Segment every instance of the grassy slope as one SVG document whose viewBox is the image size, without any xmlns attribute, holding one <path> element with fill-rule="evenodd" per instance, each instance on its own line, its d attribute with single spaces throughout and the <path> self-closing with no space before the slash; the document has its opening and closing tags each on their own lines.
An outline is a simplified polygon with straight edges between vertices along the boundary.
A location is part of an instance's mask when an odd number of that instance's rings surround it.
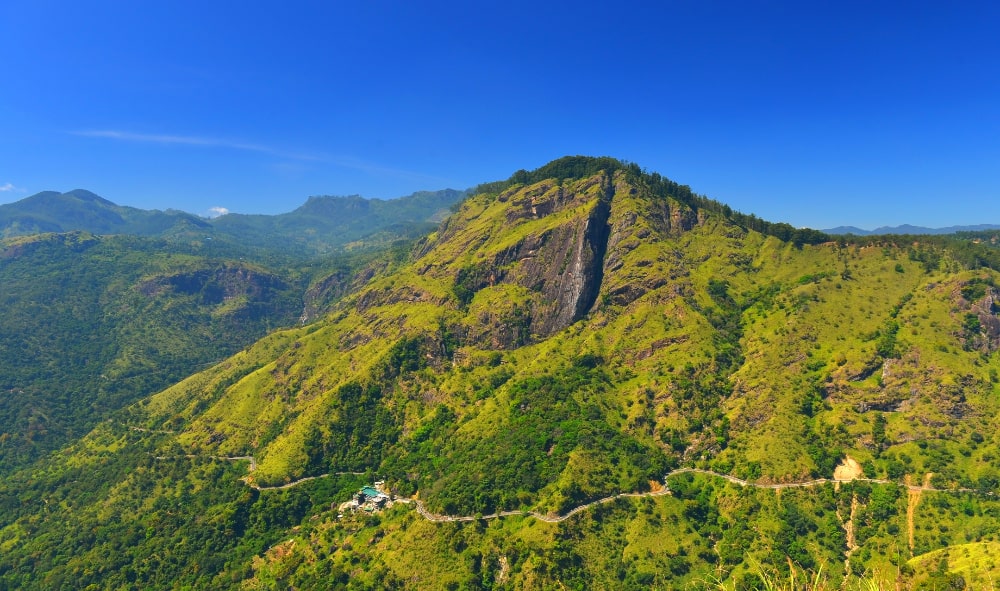
<svg viewBox="0 0 1000 591">
<path fill-rule="evenodd" d="M 274 334 L 220 366 L 163 392 L 133 413 L 147 427 L 180 431 L 168 448 L 201 455 L 256 455 L 258 483 L 277 483 L 320 472 L 371 469 L 405 493 L 417 492 L 433 509 L 467 513 L 519 506 L 554 512 L 621 490 L 640 490 L 676 464 L 698 465 L 771 482 L 830 475 L 831 463 L 845 453 L 862 460 L 870 477 L 944 470 L 942 485 L 982 478 L 993 438 L 996 354 L 966 351 L 961 325 L 969 304 L 956 295 L 973 276 L 997 278 L 990 272 L 955 272 L 946 265 L 927 271 L 901 246 L 792 246 L 709 215 L 686 227 L 694 214 L 676 202 L 654 198 L 619 174 L 611 210 L 607 269 L 596 306 L 587 317 L 546 339 L 537 335 L 521 348 L 499 348 L 469 329 L 510 319 L 514 309 L 537 310 L 539 294 L 516 282 L 524 263 L 511 261 L 506 280 L 477 290 L 465 306 L 453 289 L 461 271 L 495 259 L 521 243 L 585 220 L 608 185 L 600 178 L 512 187 L 499 197 L 476 196 L 423 246 L 410 267 L 374 279 L 318 325 Z M 253 561 L 254 580 L 265 587 L 347 572 L 357 586 L 386 577 L 417 587 L 492 581 L 503 575 L 511 588 L 557 587 L 561 581 L 604 589 L 747 576 L 746 555 L 779 565 L 787 554 L 840 573 L 844 547 L 842 523 L 856 494 L 860 499 L 859 537 L 865 542 L 851 564 L 891 571 L 906 554 L 906 494 L 890 487 L 772 491 L 737 488 L 705 477 L 671 483 L 676 496 L 620 503 L 555 526 L 520 518 L 466 526 L 429 524 L 402 508 L 382 518 L 382 525 L 339 523 L 326 513 L 292 535 L 296 549 L 274 549 Z M 918 512 L 915 554 L 957 542 L 962 535 L 996 536 L 984 523 L 948 512 L 946 522 L 964 525 L 925 535 L 925 510 Z M 876 442 L 872 407 L 887 408 L 885 435 Z M 562 199 L 548 215 L 509 216 Z M 17 522 L 4 530 L 8 546 L 23 538 Z M 109 498 L 128 498 L 136 492 L 125 482 Z M 891 321 L 899 325 L 892 348 L 883 339 Z M 994 509 L 985 499 L 972 509 L 974 515 Z M 328 502 L 345 490 L 316 494 Z"/>
<path fill-rule="evenodd" d="M 871 413 L 857 412 L 867 403 L 881 403 L 889 391 L 918 378 L 928 391 L 911 403 L 912 412 L 889 413 L 888 439 L 934 437 L 941 428 L 925 424 L 932 412 L 941 415 L 933 400 L 940 381 L 954 375 L 972 375 L 982 394 L 992 392 L 986 365 L 973 355 L 961 354 L 954 302 L 940 296 L 942 280 L 957 286 L 969 276 L 939 271 L 928 274 L 900 248 L 827 245 L 796 247 L 709 219 L 688 232 L 659 232 L 658 240 L 619 237 L 623 264 L 605 278 L 605 299 L 589 319 L 547 340 L 503 354 L 502 366 L 514 369 L 507 379 L 543 375 L 587 351 L 616 361 L 612 387 L 602 392 L 605 421 L 646 445 L 660 446 L 666 432 L 681 432 L 686 446 L 677 450 L 678 459 L 777 482 L 831 474 L 808 448 L 818 440 L 837 458 L 844 454 L 871 461 Z M 585 203 L 509 228 L 504 213 L 530 199 L 543 203 L 557 187 L 547 182 L 514 195 L 509 203 L 484 196 L 474 199 L 435 237 L 411 271 L 375 282 L 368 289 L 390 303 L 360 311 L 347 309 L 337 324 L 316 334 L 324 346 L 305 339 L 302 346 L 285 354 L 286 362 L 262 368 L 258 380 L 245 382 L 243 407 L 262 414 L 249 419 L 225 405 L 209 412 L 189 433 L 190 442 L 205 422 L 272 423 L 282 404 L 259 404 L 260 399 L 275 401 L 286 388 L 275 374 L 308 375 L 316 396 L 298 394 L 295 419 L 302 426 L 288 429 L 271 444 L 257 447 L 262 460 L 256 478 L 276 482 L 303 475 L 306 426 L 334 413 L 336 385 L 373 372 L 373 362 L 387 351 L 370 336 L 400 337 L 392 328 L 435 334 L 443 323 L 461 313 L 448 298 L 448 281 L 463 267 L 492 257 L 522 240 L 578 218 L 589 206 Z M 502 385 L 483 401 L 481 384 L 497 373 L 475 347 L 460 349 L 464 365 L 436 365 L 401 385 L 400 409 L 405 433 L 415 431 L 440 402 L 449 406 L 460 420 L 454 436 L 472 441 L 486 440 L 509 427 L 511 395 Z M 722 450 L 702 434 L 723 421 L 708 416 L 709 424 L 691 425 L 692 411 L 678 393 L 684 367 L 713 368 L 717 332 L 704 315 L 715 304 L 705 295 L 710 281 L 724 281 L 740 310 L 742 363 L 732 375 L 733 393 L 722 402 L 731 435 Z M 565 491 L 575 483 L 593 496 L 616 489 L 615 478 L 594 486 L 588 472 L 604 470 L 587 451 L 579 450 L 567 462 L 564 473 L 538 491 L 516 497 L 545 510 L 564 506 Z M 909 375 L 883 377 L 874 336 L 906 294 L 916 294 L 899 309 L 898 367 L 910 366 Z M 467 314 L 495 310 L 496 301 L 530 300 L 531 294 L 503 284 L 477 292 Z M 675 280 L 622 305 L 614 305 L 615 288 L 665 276 Z M 619 190 L 614 206 L 619 213 L 648 208 L 642 195 Z M 811 418 L 802 413 L 802 404 L 810 388 L 819 388 L 825 400 Z M 332 342 L 363 342 L 328 361 L 319 351 Z M 229 454 L 255 449 L 250 438 L 236 436 L 219 449 Z M 636 236 L 657 231 L 642 218 L 630 228 Z M 404 292 L 406 300 L 446 305 L 398 305 L 392 291 Z M 447 468 L 460 474 L 467 459 L 453 444 L 449 449 L 463 459 Z M 881 368 L 860 382 L 851 379 L 873 363 Z M 976 399 L 978 416 L 989 416 L 989 398 Z M 598 186 L 592 181 L 579 191 L 584 198 Z M 883 476 L 885 459 L 870 465 Z M 916 358 L 933 360 L 930 368 L 911 361 Z M 423 492 L 433 497 L 443 484 Z M 919 461 L 912 466 L 916 475 L 923 467 Z M 943 332 L 951 346 L 938 342 Z"/>
</svg>

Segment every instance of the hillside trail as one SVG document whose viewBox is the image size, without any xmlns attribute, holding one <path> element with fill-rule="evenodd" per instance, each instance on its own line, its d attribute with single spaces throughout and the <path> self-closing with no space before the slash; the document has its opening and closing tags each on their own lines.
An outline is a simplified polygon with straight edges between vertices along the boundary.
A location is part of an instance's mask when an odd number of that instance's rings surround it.
<svg viewBox="0 0 1000 591">
<path fill-rule="evenodd" d="M 926 473 L 924 477 L 922 487 L 913 487 L 911 475 L 906 475 L 904 481 L 907 486 L 908 490 L 907 523 L 907 535 L 909 551 L 912 559 L 915 546 L 914 535 L 914 519 L 917 507 L 919 504 L 923 490 L 929 490 L 933 473 Z"/>
<path fill-rule="evenodd" d="M 309 481 L 325 478 L 329 476 L 344 475 L 354 475 L 358 476 L 366 474 L 365 472 L 354 472 L 346 471 L 344 472 L 334 472 L 311 476 L 307 476 L 281 485 L 263 486 L 256 483 L 250 475 L 246 476 L 241 479 L 246 485 L 258 491 L 277 490 L 289 489 Z M 227 459 L 251 459 L 251 466 L 250 471 L 253 471 L 255 463 L 251 456 L 241 458 L 224 458 Z"/>
<path fill-rule="evenodd" d="M 859 507 L 858 499 L 856 492 L 852 496 L 849 518 L 844 523 L 846 543 L 845 562 L 845 572 L 850 572 L 850 561 L 853 554 L 858 548 L 855 532 L 855 527 L 857 511 Z M 838 518 L 840 516 L 838 509 Z"/>
<path fill-rule="evenodd" d="M 618 493 L 576 506 L 563 514 L 542 513 L 529 510 L 507 510 L 484 515 L 457 515 L 437 514 L 427 510 L 422 500 L 416 498 L 398 497 L 396 501 L 406 504 L 414 504 L 419 514 L 427 520 L 434 522 L 468 522 L 480 520 L 489 520 L 511 516 L 531 517 L 547 523 L 560 523 L 579 513 L 597 505 L 611 502 L 621 498 L 640 498 L 673 495 L 666 480 L 672 477 L 688 473 L 699 474 L 722 479 L 740 486 L 779 491 L 787 489 L 815 487 L 830 483 L 838 486 L 842 483 L 857 481 L 881 484 L 900 484 L 890 480 L 863 477 L 858 466 L 856 471 L 852 466 L 849 472 L 835 473 L 835 478 L 820 478 L 806 481 L 779 483 L 762 483 L 749 481 L 730 475 L 693 467 L 678 468 L 664 475 L 662 487 L 652 487 L 650 491 Z M 261 486 L 254 481 L 252 473 L 257 468 L 257 460 L 253 455 L 235 456 L 218 456 L 212 455 L 196 456 L 188 454 L 185 458 L 202 457 L 225 461 L 249 461 L 249 474 L 241 480 L 249 487 L 261 491 L 289 489 L 307 482 L 334 475 L 363 475 L 365 472 L 336 472 L 304 477 L 281 485 Z M 941 489 L 932 487 L 930 483 L 931 474 L 927 473 L 921 485 L 913 485 L 908 478 L 903 484 L 911 496 L 911 505 L 914 510 L 922 492 L 978 492 L 967 488 Z M 910 540 L 912 555 L 912 511 L 908 509 L 908 526 L 911 535 Z M 856 499 L 852 499 L 852 506 L 850 522 L 852 535 Z M 157 455 L 156 459 L 165 460 L 171 458 Z"/>
<path fill-rule="evenodd" d="M 480 520 L 490 520 L 510 516 L 532 517 L 547 523 L 559 523 L 579 513 L 597 505 L 614 501 L 620 498 L 639 498 L 672 495 L 668 483 L 658 490 L 639 493 L 619 493 L 580 505 L 561 515 L 546 514 L 527 510 L 508 510 L 485 515 L 452 515 L 431 513 L 420 499 L 400 497 L 395 500 L 406 504 L 415 503 L 418 513 L 428 521 L 437 522 L 468 522 Z M 813 487 L 829 483 L 837 484 L 855 481 L 883 484 L 899 484 L 889 480 L 870 478 L 859 476 L 842 480 L 822 478 L 808 481 L 772 484 L 751 482 L 729 475 L 696 468 L 682 468 L 671 471 L 664 477 L 664 481 L 673 476 L 688 473 L 701 474 L 726 480 L 737 485 L 779 491 L 787 489 Z M 860 505 L 856 493 L 852 497 L 850 516 L 845 524 L 848 552 L 853 552 L 857 547 L 854 527 L 856 515 Z M 975 492 L 970 489 L 939 489 L 931 487 L 929 478 L 925 478 L 924 484 L 919 486 L 908 483 L 904 485 L 910 492 Z"/>
</svg>

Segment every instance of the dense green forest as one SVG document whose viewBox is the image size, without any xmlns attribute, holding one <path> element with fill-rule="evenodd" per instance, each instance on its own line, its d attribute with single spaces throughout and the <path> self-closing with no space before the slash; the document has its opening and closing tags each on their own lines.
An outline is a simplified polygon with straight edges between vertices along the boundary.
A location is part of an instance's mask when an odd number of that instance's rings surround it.
<svg viewBox="0 0 1000 591">
<path fill-rule="evenodd" d="M 276 328 L 293 325 L 301 309 L 302 274 L 291 271 L 275 271 L 247 262 L 210 258 L 173 248 L 161 240 L 124 236 L 101 237 L 83 233 L 68 233 L 8 240 L 0 244 L 0 398 L 0 468 L 8 469 L 84 435 L 109 412 L 130 404 L 230 355 Z"/>
<path fill-rule="evenodd" d="M 573 157 L 481 187 L 435 231 L 413 243 L 357 259 L 314 262 L 297 276 L 275 275 L 320 301 L 307 322 L 271 332 L 213 365 L 118 411 L 60 452 L 20 466 L 0 479 L 0 586 L 15 588 L 271 589 L 298 588 L 529 589 L 774 588 L 773 581 L 810 580 L 819 588 L 986 588 L 1000 574 L 996 459 L 1000 390 L 1000 274 L 993 236 L 831 237 L 743 215 L 661 177 L 616 160 Z M 220 307 L 211 283 L 144 271 L 122 285 L 143 285 L 138 293 L 172 293 Z M 357 488 L 378 480 L 400 500 L 381 513 L 339 511 Z M 79 234 L 39 239 L 90 252 L 115 240 Z"/>
<path fill-rule="evenodd" d="M 261 257 L 239 256 L 233 245 L 224 248 L 130 235 L 99 236 L 81 232 L 10 238 L 0 244 L 0 472 L 17 468 L 83 435 L 114 411 L 158 391 L 199 370 L 219 362 L 273 330 L 320 318 L 332 304 L 371 274 L 399 262 L 409 252 L 405 241 L 397 240 L 359 250 L 316 259 L 274 255 L 269 251 L 252 251 Z"/>
</svg>

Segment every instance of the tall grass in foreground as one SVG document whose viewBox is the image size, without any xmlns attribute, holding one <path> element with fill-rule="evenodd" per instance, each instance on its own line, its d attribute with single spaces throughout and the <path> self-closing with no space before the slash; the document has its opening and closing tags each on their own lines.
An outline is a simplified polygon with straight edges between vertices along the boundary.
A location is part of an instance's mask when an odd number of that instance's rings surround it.
<svg viewBox="0 0 1000 591">
<path fill-rule="evenodd" d="M 789 572 L 785 574 L 777 573 L 764 568 L 761 564 L 751 560 L 753 569 L 740 583 L 715 580 L 706 580 L 704 590 L 709 591 L 884 591 L 895 591 L 895 586 L 881 586 L 876 579 L 866 577 L 850 578 L 842 584 L 833 582 L 823 571 L 822 567 L 814 573 L 789 563 Z"/>
<path fill-rule="evenodd" d="M 907 591 L 920 590 L 947 591 L 953 590 L 982 591 L 997 591 L 992 580 L 985 586 L 967 586 L 961 577 L 954 579 L 925 579 L 918 581 L 903 582 L 901 586 L 898 582 L 880 582 L 878 575 L 857 577 L 849 576 L 845 581 L 834 581 L 820 568 L 817 572 L 812 572 L 790 563 L 788 573 L 779 573 L 751 560 L 752 570 L 738 582 L 729 582 L 712 579 L 705 580 L 702 585 L 694 588 L 704 591 L 896 591 L 903 588 Z M 942 575 L 947 574 L 939 570 Z"/>
</svg>

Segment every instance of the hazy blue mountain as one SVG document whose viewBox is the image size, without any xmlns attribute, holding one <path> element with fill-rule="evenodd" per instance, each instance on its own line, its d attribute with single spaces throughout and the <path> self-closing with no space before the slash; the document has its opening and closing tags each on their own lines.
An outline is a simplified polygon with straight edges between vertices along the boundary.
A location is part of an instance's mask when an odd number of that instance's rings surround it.
<svg viewBox="0 0 1000 591">
<path fill-rule="evenodd" d="M 1000 225 L 992 224 L 985 224 L 953 226 L 938 228 L 932 228 L 905 224 L 898 226 L 884 226 L 871 230 L 866 230 L 853 226 L 840 226 L 835 228 L 823 230 L 824 233 L 837 235 L 852 234 L 860 236 L 867 235 L 902 234 L 909 234 L 913 235 L 926 234 L 934 235 L 939 234 L 952 234 L 960 232 L 974 232 L 1000 229 Z"/>
<path fill-rule="evenodd" d="M 313 196 L 292 212 L 275 215 L 256 215 L 230 214 L 211 220 L 215 235 L 236 239 L 247 245 L 260 248 L 279 246 L 283 250 L 309 255 L 321 254 L 352 246 L 362 240 L 366 244 L 386 242 L 401 238 L 412 238 L 429 231 L 448 214 L 449 208 L 463 199 L 467 192 L 447 189 L 439 191 L 421 191 L 408 196 L 390 200 L 365 199 L 359 196 Z"/>
<path fill-rule="evenodd" d="M 146 210 L 118 205 L 86 190 L 78 189 L 65 193 L 51 191 L 41 192 L 17 202 L 0 206 L 0 238 L 55 232 L 83 231 L 98 235 L 121 234 L 156 237 L 187 243 L 204 241 L 209 238 L 216 242 L 215 254 L 233 254 L 247 248 L 279 251 L 286 255 L 314 256 L 356 246 L 382 244 L 401 238 L 411 238 L 428 231 L 446 215 L 450 207 L 465 197 L 465 191 L 450 190 L 417 192 L 409 196 L 388 200 L 376 200 L 353 196 L 343 197 L 323 196 L 311 197 L 300 207 L 291 212 L 275 215 L 253 215 L 231 214 L 210 220 L 176 210 Z"/>
<path fill-rule="evenodd" d="M 174 210 L 162 211 L 141 209 L 118 205 L 86 190 L 78 189 L 64 193 L 49 191 L 41 192 L 14 203 L 0 205 L 0 237 L 6 237 L 51 232 L 83 231 L 98 234 L 127 234 L 153 236 L 161 234 L 178 225 L 187 225 L 197 227 L 208 227 L 207 221 L 191 214 Z"/>
</svg>

